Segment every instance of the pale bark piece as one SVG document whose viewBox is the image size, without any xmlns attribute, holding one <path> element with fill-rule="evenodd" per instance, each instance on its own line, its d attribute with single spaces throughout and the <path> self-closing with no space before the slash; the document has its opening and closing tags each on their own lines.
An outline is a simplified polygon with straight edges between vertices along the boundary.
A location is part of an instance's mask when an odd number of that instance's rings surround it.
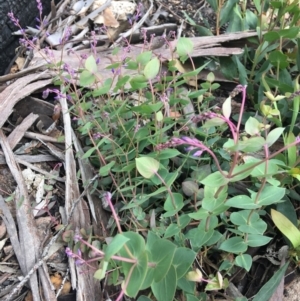
<svg viewBox="0 0 300 301">
<path fill-rule="evenodd" d="M 48 85 L 52 82 L 51 73 L 52 72 L 44 72 L 40 74 L 32 74 L 17 80 L 5 89 L 0 95 L 0 128 L 1 128 L 13 111 L 13 108 L 16 103 L 27 96 L 31 94 L 35 91 Z"/>
<path fill-rule="evenodd" d="M 12 150 L 13 150 L 18 143 L 23 137 L 25 133 L 34 123 L 39 116 L 39 115 L 31 113 L 23 120 L 21 124 L 15 127 L 15 128 L 10 134 L 7 139 L 8 139 L 8 142 Z"/>
<path fill-rule="evenodd" d="M 193 50 L 190 54 L 191 57 L 214 56 L 226 56 L 239 54 L 243 53 L 243 49 L 238 47 L 231 47 L 229 43 L 238 42 L 244 45 L 247 43 L 247 38 L 258 36 L 256 32 L 239 32 L 215 36 L 190 38 L 194 45 Z M 148 49 L 142 44 L 130 45 L 130 52 L 126 53 L 126 54 L 121 50 L 117 55 L 112 55 L 113 49 L 109 49 L 103 50 L 103 47 L 96 47 L 100 60 L 97 66 L 98 70 L 98 74 L 101 74 L 101 81 L 103 82 L 107 79 L 112 77 L 112 72 L 110 69 L 106 69 L 109 65 L 120 62 L 124 59 L 124 54 L 127 58 L 131 58 L 135 59 L 139 54 Z M 82 55 L 94 55 L 93 51 L 87 49 L 85 50 L 79 50 L 74 52 L 70 51 L 65 51 L 62 55 L 61 51 L 51 49 L 52 63 L 57 64 L 61 61 L 77 72 L 80 68 L 84 68 L 83 62 L 81 58 Z M 164 43 L 157 44 L 155 47 L 151 47 L 154 54 L 159 57 L 161 62 L 166 62 L 172 59 L 178 58 L 178 55 L 174 52 L 177 44 L 177 40 L 169 42 L 170 46 L 167 49 Z M 44 54 L 37 52 L 31 64 L 35 64 L 40 67 L 42 63 L 48 64 L 44 59 Z M 127 70 L 123 68 L 122 73 L 128 75 L 133 76 L 137 74 L 137 70 Z M 221 44 L 226 43 L 226 48 Z"/>
<path fill-rule="evenodd" d="M 17 209 L 16 214 L 19 232 L 19 241 L 13 246 L 15 251 L 17 250 L 16 254 L 22 271 L 25 276 L 30 270 L 38 259 L 40 243 L 36 230 L 35 222 L 33 216 L 31 209 L 30 211 L 31 205 L 30 200 L 26 189 L 26 185 L 9 145 L 8 140 L 0 129 L 0 143 L 8 165 L 13 176 L 17 184 L 17 187 L 15 195 L 16 205 Z M 30 279 L 30 284 L 33 294 L 33 301 L 40 301 L 39 289 L 37 275 L 35 272 Z"/>
<path fill-rule="evenodd" d="M 39 70 L 39 71 L 47 69 L 44 63 L 39 64 L 41 65 L 36 65 L 32 67 L 29 67 L 20 71 L 17 73 L 11 73 L 6 75 L 0 76 L 0 83 L 5 83 L 8 81 L 14 80 L 15 79 L 20 78 L 24 76 L 29 74 L 34 73 Z M 2 89 L 1 90 L 2 92 Z"/>
<path fill-rule="evenodd" d="M 19 155 L 15 156 L 16 160 L 16 161 L 21 160 L 30 163 L 48 162 L 51 161 L 57 161 L 57 158 L 51 155 Z M 4 156 L 2 155 L 0 155 L 0 165 L 2 164 L 6 164 L 6 161 Z"/>
<path fill-rule="evenodd" d="M 64 124 L 65 136 L 65 160 L 66 178 L 65 185 L 66 189 L 65 194 L 65 208 L 68 219 L 71 212 L 72 204 L 80 195 L 78 184 L 76 166 L 72 145 L 72 133 L 71 120 L 66 98 L 60 98 L 60 103 L 62 111 Z M 93 277 L 95 269 L 91 269 L 87 266 L 78 266 L 74 264 L 74 259 L 69 258 L 69 260 L 72 288 L 77 290 L 76 295 L 77 301 L 88 301 L 92 300 L 97 301 L 103 301 L 99 282 Z M 89 227 L 91 222 L 90 220 L 88 207 L 83 198 L 77 205 L 74 211 L 71 224 L 77 229 L 85 228 Z M 97 268 L 96 262 L 93 268 Z"/>
<path fill-rule="evenodd" d="M 119 26 L 119 23 L 115 18 L 113 14 L 113 13 L 110 8 L 106 8 L 103 12 L 103 22 L 105 26 L 113 27 L 115 28 Z"/>
<path fill-rule="evenodd" d="M 108 219 L 107 215 L 102 206 L 101 202 L 99 202 L 99 196 L 91 193 L 89 189 L 87 192 L 87 197 L 92 216 L 94 220 L 92 221 L 98 226 L 94 226 L 94 234 L 98 236 L 104 236 L 101 230 L 100 223 L 107 225 Z M 80 159 L 85 154 L 78 139 L 74 131 L 72 131 L 72 136 L 75 149 L 78 156 L 78 161 L 83 183 L 87 183 L 91 179 L 92 179 L 94 175 L 93 168 L 91 164 L 88 159 Z"/>
<path fill-rule="evenodd" d="M 193 44 L 193 50 L 190 54 L 191 57 L 212 56 L 223 56 L 234 55 L 243 53 L 243 49 L 236 47 L 222 47 L 222 43 L 227 43 L 235 41 L 242 40 L 245 45 L 247 38 L 258 36 L 256 32 L 236 32 L 238 33 L 233 33 L 216 36 L 200 37 L 189 38 Z M 167 51 L 164 46 L 159 48 L 155 50 L 155 53 L 161 56 L 166 59 L 177 58 L 178 56 L 171 52 L 176 49 L 177 41 L 178 40 L 170 41 L 171 51 Z"/>
<path fill-rule="evenodd" d="M 46 141 L 54 143 L 63 143 L 65 142 L 61 139 L 58 139 L 53 137 L 41 134 L 28 131 L 27 131 L 24 133 L 24 137 L 37 140 L 46 142 Z M 10 128 L 2 127 L 3 130 L 7 132 L 11 132 L 12 130 Z"/>
<path fill-rule="evenodd" d="M 19 163 L 39 173 L 44 175 L 49 179 L 55 179 L 57 181 L 64 183 L 65 181 L 65 179 L 58 176 L 43 169 L 41 169 L 30 163 L 21 159 L 18 157 L 16 157 L 15 160 Z"/>
</svg>

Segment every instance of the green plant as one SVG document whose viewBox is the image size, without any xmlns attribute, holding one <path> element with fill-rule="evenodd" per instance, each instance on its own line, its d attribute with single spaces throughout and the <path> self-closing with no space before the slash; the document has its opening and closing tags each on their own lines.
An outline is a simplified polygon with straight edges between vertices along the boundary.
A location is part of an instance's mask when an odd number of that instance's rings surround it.
<svg viewBox="0 0 300 301">
<path fill-rule="evenodd" d="M 71 227 L 64 233 L 63 238 L 68 245 L 67 254 L 76 259 L 77 264 L 88 264 L 92 261 L 99 261 L 99 268 L 94 275 L 99 280 L 106 279 L 110 285 L 122 285 L 117 301 L 125 294 L 142 301 L 154 296 L 159 301 L 170 301 L 182 294 L 186 300 L 205 300 L 209 291 L 218 294 L 228 286 L 230 276 L 240 268 L 250 271 L 252 260 L 248 247 L 264 247 L 275 237 L 270 218 L 270 211 L 274 223 L 291 242 L 296 252 L 299 245 L 299 231 L 294 225 L 297 221 L 291 200 L 300 197 L 295 188 L 299 183 L 298 134 L 299 92 L 298 77 L 293 81 L 291 73 L 298 70 L 299 58 L 288 47 L 290 42 L 293 50 L 298 44 L 298 23 L 299 7 L 296 2 L 280 1 L 267 2 L 253 1 L 259 15 L 250 13 L 244 0 L 241 7 L 237 1 L 208 1 L 216 13 L 217 32 L 232 17 L 228 32 L 256 27 L 259 38 L 246 48 L 243 56 L 221 59 L 206 59 L 200 67 L 196 66 L 190 56 L 194 46 L 189 39 L 181 38 L 173 50 L 167 38 L 163 36 L 173 58 L 163 70 L 163 61 L 145 46 L 136 57 L 129 57 L 130 46 L 114 49 L 112 64 L 106 68 L 111 71 L 111 78 L 102 79 L 97 65 L 99 61 L 94 55 L 87 57 L 80 72 L 78 85 L 70 67 L 61 63 L 62 69 L 55 80 L 63 89 L 50 91 L 68 98 L 74 118 L 74 125 L 84 146 L 85 154 L 78 160 L 89 158 L 101 177 L 94 183 L 105 208 L 110 207 L 113 216 L 108 226 L 111 236 L 101 241 L 95 238 L 89 228 L 75 234 Z M 211 108 L 211 103 L 219 86 L 213 74 L 209 73 L 205 82 L 197 83 L 197 74 L 213 61 L 219 63 L 224 74 L 241 82 L 223 103 L 221 110 Z M 190 62 L 193 67 L 192 71 L 180 74 L 174 54 L 178 55 L 181 63 Z M 232 98 L 242 94 L 240 113 L 232 117 Z M 269 281 L 256 297 L 255 301 L 263 301 L 265 292 L 272 293 L 276 286 Z M 258 112 L 245 111 L 247 92 Z M 269 10 L 274 17 L 267 28 L 262 14 Z M 279 282 L 287 266 L 279 270 L 270 281 Z M 187 91 L 184 85 L 195 78 L 195 91 Z M 276 212 L 288 212 L 287 217 L 275 216 Z M 274 143 L 281 139 L 281 145 L 274 149 Z M 290 23 L 283 21 L 288 11 Z M 192 103 L 193 110 L 185 110 Z M 62 70 L 68 70 L 66 78 Z"/>
<path fill-rule="evenodd" d="M 78 129 L 87 148 L 83 158 L 88 158 L 98 167 L 101 178 L 97 183 L 100 190 L 105 192 L 101 199 L 110 207 L 113 214 L 111 225 L 116 225 L 119 234 L 111 238 L 107 244 L 99 242 L 97 249 L 90 241 L 89 237 L 76 236 L 74 251 L 68 250 L 70 256 L 78 257 L 81 264 L 90 262 L 77 254 L 78 250 L 88 248 L 100 262 L 99 269 L 94 276 L 99 279 L 106 277 L 115 285 L 122 282 L 122 290 L 119 299 L 124 293 L 134 298 L 149 288 L 157 300 L 173 300 L 177 290 L 182 290 L 186 296 L 200 295 L 195 291 L 195 282 L 206 283 L 203 291 L 220 290 L 228 286 L 228 277 L 239 267 L 249 271 L 252 265 L 252 257 L 247 253 L 248 247 L 260 247 L 270 243 L 273 233 L 267 232 L 269 208 L 285 202 L 286 183 L 294 181 L 290 165 L 285 160 L 284 154 L 299 143 L 298 137 L 271 153 L 270 148 L 283 135 L 284 127 L 271 128 L 268 114 L 242 119 L 246 100 L 246 87 L 240 85 L 233 91 L 232 95 L 242 94 L 242 105 L 238 120 L 234 123 L 231 117 L 231 95 L 223 104 L 221 113 L 200 110 L 208 107 L 205 102 L 210 102 L 214 77 L 210 74 L 202 89 L 188 94 L 190 98 L 198 101 L 199 114 L 172 118 L 170 112 L 178 112 L 187 104 L 180 96 L 183 85 L 190 76 L 195 76 L 204 66 L 186 74 L 177 74 L 173 62 L 169 62 L 169 69 L 174 75 L 160 74 L 160 61 L 149 51 L 144 51 L 135 59 L 128 59 L 110 66 L 114 79 L 106 81 L 75 102 L 74 111 L 78 118 Z M 218 254 L 218 267 L 214 274 L 203 276 L 194 260 L 203 256 L 209 258 L 213 253 Z M 96 70 L 96 61 L 88 58 L 92 64 L 81 72 L 81 83 L 87 86 L 95 82 L 89 80 Z M 177 49 L 183 61 L 189 57 L 191 47 L 179 40 Z M 138 74 L 131 76 L 122 74 L 126 69 L 135 70 Z M 112 198 L 117 203 L 122 202 L 117 213 L 111 202 Z M 229 130 L 232 138 L 224 139 L 221 134 Z M 257 158 L 255 153 L 262 150 L 262 158 Z M 245 179 L 249 183 L 242 189 Z M 137 98 L 133 100 L 130 96 L 136 94 Z M 114 226 L 110 230 L 114 236 Z M 120 98 L 113 96 L 117 92 Z M 189 133 L 190 137 L 181 133 Z M 73 100 L 77 94 L 72 94 Z"/>
</svg>

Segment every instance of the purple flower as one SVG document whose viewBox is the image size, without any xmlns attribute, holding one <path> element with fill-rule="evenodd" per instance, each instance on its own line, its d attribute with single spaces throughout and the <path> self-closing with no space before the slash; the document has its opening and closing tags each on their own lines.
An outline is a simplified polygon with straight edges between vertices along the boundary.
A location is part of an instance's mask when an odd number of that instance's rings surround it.
<svg viewBox="0 0 300 301">
<path fill-rule="evenodd" d="M 165 94 L 167 93 L 164 93 L 160 96 L 160 100 L 165 104 L 169 102 L 169 99 L 167 95 Z"/>
<path fill-rule="evenodd" d="M 14 24 L 16 26 L 20 28 L 21 28 L 20 24 L 19 23 L 19 19 L 18 19 L 14 16 L 13 12 L 9 12 L 11 13 L 8 13 L 8 16 L 10 19 Z"/>
<path fill-rule="evenodd" d="M 141 126 L 138 124 L 136 124 L 134 129 L 134 133 L 137 133 Z"/>
<path fill-rule="evenodd" d="M 82 236 L 80 235 L 79 231 L 75 231 L 77 232 L 74 236 L 74 240 L 77 244 L 77 242 L 82 240 Z"/>
<path fill-rule="evenodd" d="M 80 259 L 76 259 L 75 262 L 76 265 L 79 266 L 83 264 L 84 264 L 84 260 Z"/>
<path fill-rule="evenodd" d="M 40 15 L 42 15 L 42 9 L 43 11 L 41 0 L 36 0 L 37 4 L 37 7 L 39 11 Z"/>
<path fill-rule="evenodd" d="M 75 261 L 76 266 L 77 265 L 81 265 L 84 264 L 84 260 L 82 258 L 82 253 L 80 249 L 77 250 L 78 255 L 76 260 Z"/>
<path fill-rule="evenodd" d="M 75 76 L 75 71 L 70 65 L 65 63 L 63 66 L 63 70 L 67 72 L 67 73 L 73 77 Z"/>
<path fill-rule="evenodd" d="M 193 155 L 195 157 L 200 157 L 202 155 L 203 151 L 204 150 L 200 150 L 196 151 Z"/>
<path fill-rule="evenodd" d="M 60 44 L 62 44 L 66 43 L 69 39 L 72 33 L 71 28 L 72 27 L 68 26 L 65 31 L 62 38 L 59 39 Z"/>
<path fill-rule="evenodd" d="M 98 132 L 96 133 L 94 133 L 93 136 L 94 139 L 98 139 L 102 137 L 100 133 Z"/>
<path fill-rule="evenodd" d="M 71 102 L 73 100 L 71 95 L 69 94 L 66 95 L 67 100 Z"/>
<path fill-rule="evenodd" d="M 121 73 L 121 68 L 117 68 L 117 69 L 112 68 L 111 70 L 114 75 L 120 75 Z"/>
<path fill-rule="evenodd" d="M 72 251 L 68 246 L 65 250 L 66 255 L 69 257 L 74 258 L 74 255 Z"/>
<path fill-rule="evenodd" d="M 42 98 L 45 99 L 49 96 L 50 89 L 45 89 L 47 90 L 44 90 L 42 94 Z"/>
<path fill-rule="evenodd" d="M 57 95 L 54 98 L 54 99 L 58 99 L 66 97 L 66 96 L 57 89 L 46 89 L 45 91 L 44 89 L 42 96 L 44 99 L 48 97 L 50 91 L 51 92 L 53 93 Z"/>
</svg>

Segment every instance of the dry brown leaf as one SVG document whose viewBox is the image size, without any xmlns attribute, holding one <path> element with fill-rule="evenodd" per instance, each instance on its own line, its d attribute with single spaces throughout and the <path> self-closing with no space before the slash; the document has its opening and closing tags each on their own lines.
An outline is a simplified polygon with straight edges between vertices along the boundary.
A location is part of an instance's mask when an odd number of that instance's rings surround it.
<svg viewBox="0 0 300 301">
<path fill-rule="evenodd" d="M 16 66 L 17 64 L 18 70 L 22 70 L 23 67 L 25 63 L 26 59 L 23 57 L 18 57 L 15 62 Z"/>
<path fill-rule="evenodd" d="M 11 67 L 10 72 L 10 74 L 14 74 L 18 72 L 19 70 L 18 66 L 15 64 Z"/>
<path fill-rule="evenodd" d="M 71 283 L 68 281 L 66 281 L 63 285 L 63 287 L 61 291 L 60 295 L 66 295 L 70 293 L 71 287 Z"/>
<path fill-rule="evenodd" d="M 110 41 L 115 41 L 121 33 L 127 30 L 130 26 L 129 22 L 127 21 L 121 21 L 120 23 L 119 21 L 119 26 L 117 28 L 109 27 L 107 29 L 107 35 Z"/>
<path fill-rule="evenodd" d="M 171 110 L 170 113 L 170 117 L 175 119 L 179 119 L 181 116 L 181 114 L 177 111 L 175 111 Z"/>
<path fill-rule="evenodd" d="M 109 8 L 115 19 L 119 21 L 127 21 L 128 14 L 129 15 L 133 15 L 135 11 L 136 7 L 136 4 L 132 2 L 126 1 L 111 1 L 111 5 Z M 107 0 L 95 0 L 92 9 L 95 10 L 102 6 L 106 1 Z M 104 23 L 103 18 L 103 14 L 101 14 L 96 18 L 94 19 L 94 23 L 98 24 L 102 24 Z"/>
<path fill-rule="evenodd" d="M 54 275 L 50 276 L 51 283 L 52 283 L 55 289 L 55 290 L 59 290 L 62 284 L 63 278 L 62 280 L 62 276 L 58 273 L 56 272 Z"/>
<path fill-rule="evenodd" d="M 117 28 L 119 26 L 119 22 L 116 20 L 112 11 L 111 8 L 108 8 L 103 11 L 103 22 L 105 26 L 107 26 Z"/>
<path fill-rule="evenodd" d="M 18 57 L 15 62 L 13 66 L 11 67 L 10 72 L 12 74 L 16 73 L 21 70 L 22 70 L 23 67 L 25 63 L 25 58 L 21 57 Z"/>
</svg>

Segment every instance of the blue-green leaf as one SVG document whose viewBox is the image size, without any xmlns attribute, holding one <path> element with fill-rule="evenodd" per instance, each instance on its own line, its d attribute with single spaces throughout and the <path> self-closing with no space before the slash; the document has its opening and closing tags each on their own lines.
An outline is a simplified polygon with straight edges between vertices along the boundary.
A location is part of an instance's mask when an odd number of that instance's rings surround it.
<svg viewBox="0 0 300 301">
<path fill-rule="evenodd" d="M 257 234 L 249 234 L 247 237 L 247 239 L 246 244 L 251 247 L 257 247 L 262 246 L 268 244 L 271 240 L 273 238 Z"/>
<path fill-rule="evenodd" d="M 235 261 L 235 265 L 236 265 L 243 268 L 249 272 L 250 269 L 252 265 L 252 257 L 248 254 L 242 254 L 237 256 L 236 255 Z"/>
<path fill-rule="evenodd" d="M 108 245 L 105 251 L 105 255 L 104 260 L 107 261 L 120 250 L 127 241 L 129 241 L 129 238 L 124 236 L 121 234 L 117 234 Z"/>
<path fill-rule="evenodd" d="M 281 201 L 284 196 L 286 192 L 286 189 L 281 187 L 268 186 L 267 185 L 259 195 L 258 197 L 257 204 L 261 206 L 265 206 L 277 203 Z M 254 194 L 252 197 L 254 198 Z"/>
<path fill-rule="evenodd" d="M 153 282 L 151 286 L 152 291 L 157 300 L 158 301 L 173 301 L 173 297 L 174 298 L 177 285 L 177 277 L 175 268 L 172 264 L 168 272 L 161 281 L 157 282 Z"/>
<path fill-rule="evenodd" d="M 254 203 L 254 200 L 249 197 L 246 195 L 240 195 L 236 196 L 227 200 L 225 204 L 228 206 L 235 208 L 244 209 L 255 209 L 261 207 L 260 205 Z"/>
<path fill-rule="evenodd" d="M 242 253 L 246 251 L 248 246 L 247 245 L 244 240 L 240 237 L 233 237 L 228 239 L 223 242 L 222 243 L 219 248 L 220 249 L 227 252 L 237 254 Z"/>
<path fill-rule="evenodd" d="M 229 182 L 229 179 L 224 176 L 218 171 L 209 175 L 204 179 L 200 182 L 204 185 L 212 187 L 219 187 L 225 185 Z"/>
<path fill-rule="evenodd" d="M 173 261 L 173 264 L 176 270 L 177 278 L 179 279 L 183 277 L 191 267 L 193 262 L 194 262 L 196 255 L 196 253 L 190 249 L 182 247 L 180 247 L 176 249 Z"/>
</svg>

